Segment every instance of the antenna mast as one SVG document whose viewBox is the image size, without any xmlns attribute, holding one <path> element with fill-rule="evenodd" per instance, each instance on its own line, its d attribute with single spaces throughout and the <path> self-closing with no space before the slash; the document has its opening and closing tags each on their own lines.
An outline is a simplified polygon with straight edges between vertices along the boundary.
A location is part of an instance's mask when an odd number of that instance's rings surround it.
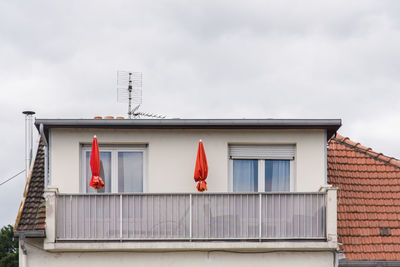
<svg viewBox="0 0 400 267">
<path fill-rule="evenodd" d="M 117 71 L 117 90 L 118 92 L 117 97 L 118 102 L 124 103 L 128 102 L 128 115 L 129 119 L 137 119 L 142 117 L 162 119 L 166 116 L 151 113 L 138 111 L 138 110 L 142 103 L 142 73 L 137 72 Z"/>
<path fill-rule="evenodd" d="M 132 74 L 130 71 L 129 76 L 128 93 L 128 102 L 129 100 L 128 107 L 128 114 L 130 120 L 132 116 L 131 100 L 132 102 Z"/>
<path fill-rule="evenodd" d="M 140 106 L 142 102 L 142 73 L 138 72 L 117 71 L 117 102 L 124 103 L 128 102 L 128 115 L 129 119 L 135 118 L 135 112 Z"/>
</svg>

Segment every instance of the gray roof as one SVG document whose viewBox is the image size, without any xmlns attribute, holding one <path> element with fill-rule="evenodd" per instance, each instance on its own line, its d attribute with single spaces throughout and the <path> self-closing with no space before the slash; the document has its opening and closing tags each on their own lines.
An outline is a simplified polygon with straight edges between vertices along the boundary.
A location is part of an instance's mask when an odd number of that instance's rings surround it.
<svg viewBox="0 0 400 267">
<path fill-rule="evenodd" d="M 326 129 L 328 133 L 328 137 L 332 136 L 341 126 L 341 119 L 36 119 L 35 124 L 38 129 L 42 123 L 45 131 L 51 128 L 93 128 L 148 129 Z"/>
</svg>

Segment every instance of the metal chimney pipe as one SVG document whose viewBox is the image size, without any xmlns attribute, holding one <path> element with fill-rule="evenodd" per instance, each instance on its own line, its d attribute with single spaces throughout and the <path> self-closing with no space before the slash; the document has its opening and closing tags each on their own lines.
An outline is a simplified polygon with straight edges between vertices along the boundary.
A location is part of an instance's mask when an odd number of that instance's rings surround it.
<svg viewBox="0 0 400 267">
<path fill-rule="evenodd" d="M 28 178 L 31 162 L 33 151 L 32 153 L 33 147 L 33 115 L 36 113 L 33 111 L 25 111 L 21 112 L 25 115 L 25 170 L 26 178 Z"/>
</svg>

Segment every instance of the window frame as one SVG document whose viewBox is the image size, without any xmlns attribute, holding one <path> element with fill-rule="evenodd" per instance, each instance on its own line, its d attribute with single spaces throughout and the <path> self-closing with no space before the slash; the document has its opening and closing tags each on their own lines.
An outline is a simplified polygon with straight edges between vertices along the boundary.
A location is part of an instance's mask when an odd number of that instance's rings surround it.
<svg viewBox="0 0 400 267">
<path fill-rule="evenodd" d="M 237 159 L 250 160 L 254 160 L 254 159 L 258 160 L 258 191 L 256 192 L 261 193 L 265 192 L 265 160 L 290 160 L 290 179 L 289 192 L 296 192 L 296 172 L 295 174 L 296 166 L 296 145 L 294 145 L 295 149 L 295 154 L 292 159 L 272 158 L 267 158 L 259 159 L 252 157 L 247 158 L 245 157 L 238 157 L 232 158 L 230 154 L 229 155 L 229 150 L 230 146 L 235 146 L 235 144 L 228 144 L 228 192 L 233 192 L 234 194 L 233 187 L 233 160 Z M 255 146 L 263 146 L 262 144 Z M 256 145 L 252 144 L 251 147 Z M 277 190 L 272 192 L 278 192 Z"/>
<path fill-rule="evenodd" d="M 143 193 L 147 191 L 147 150 L 148 144 L 142 145 L 99 145 L 99 152 L 111 152 L 111 193 L 125 193 L 123 192 L 118 192 L 118 152 L 143 152 L 143 182 L 142 180 L 143 188 Z M 91 152 L 91 145 L 81 144 L 80 155 L 80 193 L 91 194 L 91 193 L 86 192 L 86 163 L 86 152 Z M 109 194 L 107 193 L 101 193 L 104 194 Z"/>
</svg>

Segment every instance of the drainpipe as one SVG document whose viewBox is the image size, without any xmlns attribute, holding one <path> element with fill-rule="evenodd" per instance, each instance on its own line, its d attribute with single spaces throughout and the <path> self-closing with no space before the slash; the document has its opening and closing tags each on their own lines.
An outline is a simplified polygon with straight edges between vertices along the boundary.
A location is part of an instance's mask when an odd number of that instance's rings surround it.
<svg viewBox="0 0 400 267">
<path fill-rule="evenodd" d="M 17 234 L 19 241 L 19 266 L 22 267 L 27 267 L 27 251 L 25 245 L 25 235 L 24 233 L 21 233 Z"/>
<path fill-rule="evenodd" d="M 334 267 L 339 267 L 339 257 L 338 253 L 339 254 L 337 250 L 336 249 L 333 253 L 334 261 Z"/>
<path fill-rule="evenodd" d="M 33 115 L 36 113 L 33 111 L 24 111 L 22 112 L 25 116 L 25 167 L 26 179 L 28 178 L 29 174 L 30 167 L 33 151 L 32 153 L 33 147 Z"/>
<path fill-rule="evenodd" d="M 328 131 L 325 131 L 324 136 L 324 185 L 326 185 L 328 184 L 327 177 L 327 170 L 328 166 L 327 161 L 328 142 L 327 137 L 328 139 L 327 132 Z"/>
<path fill-rule="evenodd" d="M 25 245 L 25 236 L 26 235 L 23 234 L 19 235 L 20 247 L 23 253 L 23 255 L 27 255 L 27 251 Z"/>
<path fill-rule="evenodd" d="M 19 266 L 22 267 L 27 267 L 27 251 L 25 245 L 25 237 L 23 234 L 19 236 L 19 239 L 20 251 L 22 251 L 22 253 L 20 253 L 20 257 L 19 258 L 20 262 Z"/>
<path fill-rule="evenodd" d="M 46 137 L 44 133 L 44 128 L 42 123 L 41 123 L 39 128 L 39 132 L 42 140 L 43 140 L 44 146 L 44 153 L 45 159 L 44 164 L 45 188 L 47 188 L 49 183 L 49 179 L 48 174 L 49 174 L 48 169 L 48 163 L 49 159 L 48 158 L 48 150 L 49 148 L 48 143 Z"/>
</svg>

